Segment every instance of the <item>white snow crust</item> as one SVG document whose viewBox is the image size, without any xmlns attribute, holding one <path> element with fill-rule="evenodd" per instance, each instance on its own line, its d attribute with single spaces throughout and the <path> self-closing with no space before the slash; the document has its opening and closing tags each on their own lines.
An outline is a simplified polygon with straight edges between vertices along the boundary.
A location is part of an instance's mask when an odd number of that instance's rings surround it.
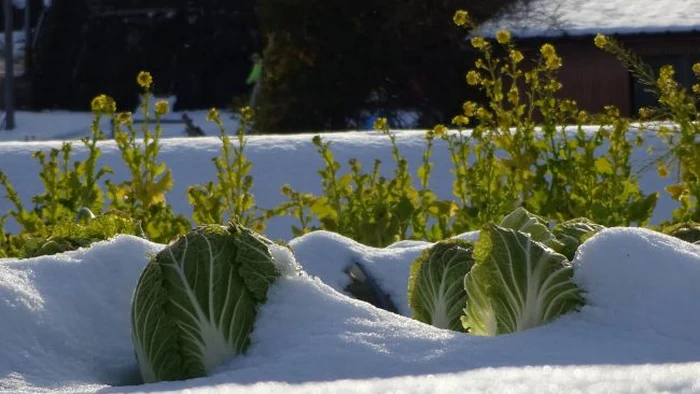
<svg viewBox="0 0 700 394">
<path fill-rule="evenodd" d="M 380 249 L 368 248 L 333 233 L 317 232 L 292 241 L 298 262 L 309 274 L 283 277 L 270 289 L 268 304 L 262 305 L 248 352 L 222 365 L 212 376 L 186 381 L 139 385 L 129 328 L 130 299 L 138 277 L 149 257 L 164 247 L 127 235 L 83 249 L 50 257 L 0 261 L 0 393 L 8 393 L 322 393 L 333 392 L 352 393 L 555 393 L 570 392 L 605 393 L 700 393 L 700 336 L 697 329 L 700 317 L 697 300 L 700 295 L 700 247 L 646 230 L 615 228 L 598 233 L 582 246 L 574 261 L 576 281 L 585 292 L 587 304 L 580 312 L 569 314 L 545 326 L 519 333 L 490 338 L 470 336 L 435 328 L 347 297 L 321 280 L 338 281 L 332 272 L 348 255 L 363 260 L 386 289 L 395 294 L 404 292 L 408 266 L 413 257 L 430 244 Z"/>
<path fill-rule="evenodd" d="M 510 10 L 482 25 L 476 33 L 494 37 L 498 30 L 509 29 L 518 38 L 594 35 L 598 33 L 611 34 L 644 34 L 674 32 L 691 32 L 700 30 L 700 0 L 552 0 L 534 0 L 530 1 L 520 1 Z"/>
</svg>

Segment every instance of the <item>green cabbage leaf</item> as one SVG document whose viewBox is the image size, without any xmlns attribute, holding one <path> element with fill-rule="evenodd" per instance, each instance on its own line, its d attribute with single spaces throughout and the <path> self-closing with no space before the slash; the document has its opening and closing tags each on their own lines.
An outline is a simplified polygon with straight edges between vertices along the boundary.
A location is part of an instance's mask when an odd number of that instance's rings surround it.
<svg viewBox="0 0 700 394">
<path fill-rule="evenodd" d="M 245 351 L 250 342 L 249 337 L 254 325 L 258 307 L 266 301 L 268 288 L 280 275 L 270 251 L 270 241 L 237 224 L 227 226 L 209 225 L 195 228 L 165 248 L 150 261 L 141 275 L 132 299 L 132 336 L 142 377 L 145 383 L 168 380 L 180 380 L 204 376 L 225 361 Z"/>
<path fill-rule="evenodd" d="M 472 255 L 473 245 L 466 241 L 456 239 L 439 242 L 423 252 L 411 265 L 408 287 L 408 301 L 413 313 L 413 318 L 436 327 L 458 331 L 464 331 L 460 320 L 467 296 L 464 286 L 464 278 L 474 264 Z"/>
<path fill-rule="evenodd" d="M 579 289 L 571 280 L 573 272 L 570 264 L 566 257 L 536 241 L 529 235 L 519 231 L 494 225 L 490 225 L 481 230 L 479 241 L 475 244 L 474 255 L 475 264 L 463 280 L 468 298 L 462 319 L 463 327 L 473 334 L 490 336 L 516 332 L 542 325 L 570 311 L 576 310 L 583 305 L 583 298 Z"/>
</svg>

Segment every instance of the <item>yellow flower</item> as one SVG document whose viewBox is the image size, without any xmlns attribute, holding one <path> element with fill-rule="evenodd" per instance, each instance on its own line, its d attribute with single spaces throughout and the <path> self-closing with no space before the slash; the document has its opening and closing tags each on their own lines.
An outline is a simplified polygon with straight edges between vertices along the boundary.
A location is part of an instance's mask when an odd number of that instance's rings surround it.
<svg viewBox="0 0 700 394">
<path fill-rule="evenodd" d="M 433 129 L 434 136 L 441 137 L 446 134 L 447 130 L 448 131 L 447 127 L 442 124 L 437 124 Z"/>
<path fill-rule="evenodd" d="M 562 67 L 562 61 L 560 57 L 559 58 L 556 54 L 547 58 L 546 63 L 546 68 L 550 70 L 554 70 Z"/>
<path fill-rule="evenodd" d="M 153 79 L 150 73 L 146 71 L 140 71 L 137 77 L 137 81 L 139 85 L 140 86 L 145 89 L 149 89 L 153 83 Z"/>
<path fill-rule="evenodd" d="M 470 101 L 468 101 L 463 104 L 464 115 L 469 117 L 473 116 L 475 112 L 477 107 L 475 103 Z"/>
<path fill-rule="evenodd" d="M 92 112 L 97 113 L 102 113 L 104 110 L 107 97 L 106 95 L 102 94 L 99 95 L 92 99 L 91 104 L 91 108 Z"/>
<path fill-rule="evenodd" d="M 700 63 L 695 63 L 692 67 L 692 69 L 694 73 L 697 77 L 700 77 Z"/>
<path fill-rule="evenodd" d="M 652 114 L 650 109 L 645 107 L 641 107 L 638 112 L 641 119 L 647 119 L 651 118 Z"/>
<path fill-rule="evenodd" d="M 596 35 L 594 39 L 594 43 L 598 48 L 603 49 L 605 48 L 608 43 L 608 38 L 604 35 L 600 33 Z"/>
<path fill-rule="evenodd" d="M 551 44 L 547 43 L 540 48 L 540 53 L 547 59 L 552 58 L 550 57 L 556 56 L 556 50 Z"/>
<path fill-rule="evenodd" d="M 516 105 L 519 101 L 519 93 L 518 89 L 514 84 L 510 89 L 507 95 L 508 99 L 508 100 L 511 104 Z"/>
<path fill-rule="evenodd" d="M 580 124 L 585 124 L 587 121 L 588 123 L 588 114 L 586 111 L 582 110 L 578 112 L 577 119 L 579 123 Z"/>
<path fill-rule="evenodd" d="M 467 73 L 466 78 L 466 80 L 469 85 L 474 86 L 478 84 L 480 79 L 479 75 L 476 71 L 472 70 L 471 70 Z"/>
<path fill-rule="evenodd" d="M 373 125 L 374 130 L 381 131 L 387 130 L 388 128 L 388 122 L 386 118 L 384 117 L 380 117 L 375 120 L 375 121 Z"/>
<path fill-rule="evenodd" d="M 106 96 L 105 98 L 104 105 L 103 109 L 105 113 L 112 114 L 116 113 L 116 104 L 115 100 L 111 97 L 110 96 Z"/>
<path fill-rule="evenodd" d="M 477 117 L 482 120 L 488 120 L 491 118 L 491 114 L 484 108 L 482 107 L 477 110 Z"/>
<path fill-rule="evenodd" d="M 683 185 L 678 184 L 678 185 L 665 186 L 665 190 L 670 194 L 671 194 L 672 199 L 676 200 L 680 200 L 682 196 L 686 191 L 686 187 Z"/>
<path fill-rule="evenodd" d="M 480 37 L 476 36 L 478 37 L 474 37 L 471 39 L 471 43 L 474 48 L 479 49 L 485 48 L 488 44 L 486 40 L 484 38 Z"/>
<path fill-rule="evenodd" d="M 521 62 L 524 58 L 523 53 L 517 50 L 512 50 L 509 55 L 512 62 L 516 64 Z"/>
<path fill-rule="evenodd" d="M 657 171 L 659 176 L 662 178 L 668 177 L 669 173 L 668 169 L 664 163 L 659 163 L 657 167 Z"/>
<path fill-rule="evenodd" d="M 206 120 L 210 122 L 218 122 L 220 119 L 220 115 L 217 109 L 215 108 L 211 108 L 208 113 L 206 117 Z"/>
<path fill-rule="evenodd" d="M 700 94 L 700 84 L 694 84 L 692 87 L 692 91 L 697 94 Z"/>
<path fill-rule="evenodd" d="M 660 72 L 660 77 L 663 79 L 669 79 L 673 77 L 675 73 L 673 66 L 669 65 L 665 65 L 661 67 Z"/>
<path fill-rule="evenodd" d="M 250 122 L 253 118 L 254 114 L 254 112 L 252 108 L 248 106 L 244 106 L 246 107 L 241 108 L 240 112 L 241 114 L 242 120 L 246 122 Z"/>
<path fill-rule="evenodd" d="M 501 30 L 496 33 L 496 40 L 501 44 L 505 44 L 511 41 L 511 35 L 509 31 L 505 30 Z"/>
<path fill-rule="evenodd" d="M 453 118 L 451 123 L 458 126 L 464 126 L 468 125 L 469 121 L 469 119 L 467 116 L 459 115 L 460 116 L 456 116 Z"/>
<path fill-rule="evenodd" d="M 132 122 L 132 113 L 128 111 L 126 112 L 122 112 L 118 114 L 117 119 L 118 123 L 123 124 L 131 124 Z"/>
<path fill-rule="evenodd" d="M 555 80 L 551 80 L 549 84 L 549 89 L 552 91 L 557 91 L 561 89 L 562 88 L 562 84 L 560 82 Z"/>
<path fill-rule="evenodd" d="M 167 101 L 163 100 L 156 102 L 155 107 L 155 111 L 156 115 L 163 115 L 167 114 L 169 110 L 169 106 Z"/>
<path fill-rule="evenodd" d="M 91 108 L 92 112 L 97 113 L 101 113 L 112 114 L 116 112 L 116 102 L 110 97 L 104 94 L 100 94 L 94 98 L 91 102 Z"/>
<path fill-rule="evenodd" d="M 461 10 L 457 10 L 459 11 L 456 11 L 453 17 L 453 19 L 454 23 L 458 26 L 463 26 L 467 23 L 469 15 L 468 15 L 467 11 Z"/>
</svg>

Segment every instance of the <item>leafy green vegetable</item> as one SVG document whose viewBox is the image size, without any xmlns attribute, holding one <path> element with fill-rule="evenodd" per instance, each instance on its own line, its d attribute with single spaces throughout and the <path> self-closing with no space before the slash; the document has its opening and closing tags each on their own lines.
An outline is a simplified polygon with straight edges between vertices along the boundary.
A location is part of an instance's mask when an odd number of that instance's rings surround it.
<svg viewBox="0 0 700 394">
<path fill-rule="evenodd" d="M 146 382 L 194 378 L 206 375 L 225 360 L 245 351 L 249 343 L 249 335 L 253 328 L 258 306 L 266 301 L 267 290 L 280 274 L 269 249 L 271 242 L 236 223 L 228 226 L 210 225 L 195 228 L 158 253 L 147 266 L 140 278 L 132 300 L 132 334 L 142 378 Z"/>
<path fill-rule="evenodd" d="M 465 276 L 473 266 L 474 262 L 472 255 L 473 247 L 471 243 L 461 240 L 456 239 L 440 242 L 423 252 L 411 265 L 408 287 L 408 300 L 415 319 L 440 328 L 463 331 L 460 321 L 463 306 L 467 300 L 467 295 L 463 284 Z"/>
<path fill-rule="evenodd" d="M 468 298 L 462 323 L 472 334 L 490 336 L 521 331 L 544 324 L 563 314 L 576 309 L 583 304 L 583 298 L 579 289 L 571 280 L 573 271 L 570 264 L 563 255 L 557 253 L 537 242 L 527 234 L 493 225 L 489 225 L 481 231 L 479 240 L 475 246 L 474 254 L 475 264 L 465 278 L 464 283 Z"/>
<path fill-rule="evenodd" d="M 700 239 L 700 224 L 692 221 L 683 222 L 667 227 L 663 229 L 663 233 L 691 243 L 697 243 Z"/>
<path fill-rule="evenodd" d="M 606 227 L 595 223 L 585 218 L 577 218 L 557 224 L 553 229 L 553 233 L 562 244 L 561 253 L 566 256 L 569 260 L 573 260 L 576 251 L 581 244 L 587 239 L 598 232 L 606 228 Z"/>
<path fill-rule="evenodd" d="M 543 218 L 530 212 L 523 208 L 519 207 L 506 216 L 500 223 L 501 227 L 517 230 L 530 235 L 534 241 L 540 242 L 558 252 L 563 246 L 550 231 L 547 225 L 547 221 Z"/>
<path fill-rule="evenodd" d="M 141 230 L 138 222 L 122 213 L 112 211 L 80 222 L 70 221 L 63 221 L 51 226 L 45 227 L 49 237 L 28 237 L 19 254 L 23 258 L 28 258 L 55 254 L 73 250 L 83 247 L 87 247 L 92 243 L 109 239 L 121 234 L 140 235 Z M 90 215 L 94 216 L 88 209 Z"/>
</svg>

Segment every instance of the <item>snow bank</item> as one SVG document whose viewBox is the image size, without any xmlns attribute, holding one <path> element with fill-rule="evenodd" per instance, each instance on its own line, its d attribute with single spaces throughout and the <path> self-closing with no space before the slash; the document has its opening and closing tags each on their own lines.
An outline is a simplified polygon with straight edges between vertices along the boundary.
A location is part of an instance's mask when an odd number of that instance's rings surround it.
<svg viewBox="0 0 700 394">
<path fill-rule="evenodd" d="M 75 392 L 124 393 L 192 393 L 341 392 L 355 393 L 514 392 L 519 393 L 566 392 L 700 392 L 700 337 L 697 333 L 700 272 L 700 248 L 646 230 L 612 229 L 600 233 L 585 244 L 575 259 L 576 281 L 585 290 L 588 304 L 580 313 L 569 314 L 548 325 L 520 333 L 492 338 L 478 337 L 437 329 L 345 296 L 318 278 L 324 278 L 337 288 L 341 280 L 336 271 L 348 257 L 361 259 L 395 295 L 405 289 L 406 270 L 413 257 L 430 244 L 371 249 L 324 231 L 293 240 L 299 262 L 316 277 L 303 275 L 280 279 L 271 289 L 268 303 L 261 308 L 248 353 L 221 366 L 213 376 L 181 382 L 168 382 L 139 386 L 122 386 L 139 382 L 129 331 L 130 296 L 147 258 L 163 247 L 126 235 L 86 249 L 50 257 L 0 262 L 0 386 L 0 393 Z M 281 249 L 275 252 L 291 261 L 291 256 Z"/>
<path fill-rule="evenodd" d="M 158 252 L 163 246 L 129 236 L 120 236 L 111 241 L 97 243 L 90 248 L 54 256 L 0 263 L 0 345 L 3 355 L 0 359 L 0 391 L 13 392 L 33 392 L 54 386 L 66 391 L 68 387 L 81 387 L 86 389 L 99 385 L 138 383 L 140 379 L 134 360 L 130 331 L 130 299 L 140 274 L 149 256 Z"/>
<path fill-rule="evenodd" d="M 700 343 L 700 303 L 700 247 L 672 237 L 644 229 L 615 228 L 602 231 L 582 245 L 574 262 L 575 280 L 586 292 L 587 303 L 584 312 L 590 319 L 608 325 L 631 330 L 640 330 Z"/>
<path fill-rule="evenodd" d="M 479 28 L 478 34 L 494 36 L 499 29 L 508 29 L 518 38 L 536 37 L 553 37 L 567 35 L 593 35 L 598 33 L 611 34 L 628 34 L 700 31 L 700 22 L 697 17 L 700 13 L 700 0 L 582 0 L 576 1 L 556 0 L 517 1 L 510 11 L 486 23 Z"/>
</svg>

